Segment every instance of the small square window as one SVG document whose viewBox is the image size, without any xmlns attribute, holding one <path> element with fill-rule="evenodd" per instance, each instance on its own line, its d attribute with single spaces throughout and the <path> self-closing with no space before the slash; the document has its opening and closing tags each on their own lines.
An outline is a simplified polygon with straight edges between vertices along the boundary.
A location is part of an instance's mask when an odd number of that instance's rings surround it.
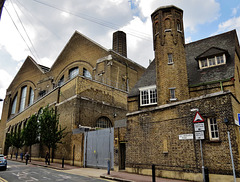
<svg viewBox="0 0 240 182">
<path fill-rule="evenodd" d="M 214 56 L 213 58 L 209 58 L 209 66 L 211 66 L 216 65 Z"/>
<path fill-rule="evenodd" d="M 224 64 L 224 60 L 223 56 L 217 56 L 217 64 Z"/>
<path fill-rule="evenodd" d="M 173 57 L 172 53 L 169 53 L 168 56 L 168 64 L 173 64 Z"/>
<path fill-rule="evenodd" d="M 201 67 L 204 68 L 202 67 L 207 67 L 208 66 L 207 59 L 203 59 L 205 60 L 201 60 Z"/>
</svg>

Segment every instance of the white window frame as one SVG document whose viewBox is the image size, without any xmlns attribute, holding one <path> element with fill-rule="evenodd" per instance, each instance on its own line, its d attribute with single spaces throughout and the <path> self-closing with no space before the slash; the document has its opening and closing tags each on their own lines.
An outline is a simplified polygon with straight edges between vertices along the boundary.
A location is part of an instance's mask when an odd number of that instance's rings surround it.
<svg viewBox="0 0 240 182">
<path fill-rule="evenodd" d="M 214 67 L 220 65 L 226 64 L 226 58 L 225 54 L 221 55 L 220 55 L 212 57 L 207 58 L 203 60 L 199 60 L 199 65 L 200 69 L 206 69 L 204 68 Z M 219 64 L 218 62 L 218 58 L 221 57 L 223 58 L 223 62 L 222 60 Z M 211 61 L 213 60 L 214 62 Z M 204 60 L 204 65 L 203 63 Z"/>
<path fill-rule="evenodd" d="M 151 86 L 139 88 L 140 94 L 140 106 L 145 106 L 157 104 L 157 92 L 156 85 L 153 85 Z M 148 102 L 143 104 L 142 96 L 143 92 L 147 92 L 147 98 L 146 98 Z M 155 97 L 150 97 L 153 96 Z"/>
<path fill-rule="evenodd" d="M 176 87 L 171 87 L 173 88 L 169 88 L 170 97 L 170 101 L 176 101 L 177 100 L 176 95 Z"/>
<path fill-rule="evenodd" d="M 209 118 L 207 119 L 208 123 L 209 137 L 211 141 L 218 141 L 219 139 L 219 131 L 216 118 Z M 213 135 L 214 133 L 214 137 Z M 217 137 L 216 135 L 217 133 Z"/>
<path fill-rule="evenodd" d="M 167 57 L 168 55 L 168 64 L 170 65 L 174 63 L 173 60 L 173 54 L 172 53 L 168 53 Z"/>
</svg>

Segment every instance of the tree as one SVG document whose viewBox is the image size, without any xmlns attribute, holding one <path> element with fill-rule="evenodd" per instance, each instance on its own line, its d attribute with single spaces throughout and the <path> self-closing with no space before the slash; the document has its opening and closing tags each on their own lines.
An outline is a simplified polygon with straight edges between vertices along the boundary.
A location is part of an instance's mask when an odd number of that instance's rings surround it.
<svg viewBox="0 0 240 182">
<path fill-rule="evenodd" d="M 9 146 L 10 148 L 12 145 L 12 134 L 10 133 L 6 133 L 5 145 L 4 149 L 5 147 L 4 154 L 7 155 L 8 153 Z"/>
<path fill-rule="evenodd" d="M 17 151 L 16 155 L 16 159 L 17 159 L 18 153 L 19 148 L 22 148 L 24 145 L 23 135 L 21 130 L 19 130 L 13 133 L 11 138 L 12 144 L 15 148 L 16 146 Z"/>
<path fill-rule="evenodd" d="M 35 114 L 33 115 L 28 119 L 26 127 L 23 130 L 23 135 L 24 143 L 25 145 L 30 147 L 30 162 L 31 160 L 31 151 L 32 145 L 33 145 L 39 142 L 39 129 L 38 116 L 39 115 Z"/>
<path fill-rule="evenodd" d="M 64 132 L 66 128 L 66 127 L 62 129 L 61 126 L 60 124 L 59 126 L 59 118 L 54 109 L 53 108 L 49 108 L 49 106 L 44 107 L 39 115 L 40 129 L 41 142 L 47 146 L 50 155 L 50 151 L 52 148 L 52 162 L 53 160 L 54 155 L 54 151 L 57 147 L 57 144 L 62 142 L 61 140 L 67 135 Z"/>
</svg>

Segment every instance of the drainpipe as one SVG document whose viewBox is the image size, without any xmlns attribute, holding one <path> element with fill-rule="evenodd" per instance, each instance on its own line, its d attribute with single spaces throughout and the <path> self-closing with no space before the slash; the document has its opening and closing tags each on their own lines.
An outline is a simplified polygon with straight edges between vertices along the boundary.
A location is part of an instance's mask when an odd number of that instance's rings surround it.
<svg viewBox="0 0 240 182">
<path fill-rule="evenodd" d="M 223 85 L 222 81 L 220 81 L 220 86 L 222 92 L 223 90 Z"/>
</svg>

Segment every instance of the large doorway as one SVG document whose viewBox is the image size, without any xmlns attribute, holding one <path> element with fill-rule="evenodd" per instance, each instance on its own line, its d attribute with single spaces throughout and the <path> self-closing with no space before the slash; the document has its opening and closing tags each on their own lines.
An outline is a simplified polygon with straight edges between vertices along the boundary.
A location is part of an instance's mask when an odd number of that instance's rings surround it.
<svg viewBox="0 0 240 182">
<path fill-rule="evenodd" d="M 114 148 L 114 128 L 109 128 L 105 129 L 102 129 L 85 133 L 84 140 L 84 166 L 86 167 L 103 168 L 107 168 L 108 166 L 108 161 L 110 161 L 111 169 L 113 169 L 114 161 L 114 152 L 113 154 Z"/>
</svg>

